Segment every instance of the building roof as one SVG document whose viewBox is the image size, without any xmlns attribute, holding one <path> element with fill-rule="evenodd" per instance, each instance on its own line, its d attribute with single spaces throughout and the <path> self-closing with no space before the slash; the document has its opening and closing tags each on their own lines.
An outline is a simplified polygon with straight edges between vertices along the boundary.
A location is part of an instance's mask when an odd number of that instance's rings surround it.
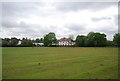
<svg viewBox="0 0 120 81">
<path fill-rule="evenodd" d="M 71 39 L 69 38 L 62 38 L 57 41 L 71 41 Z"/>
</svg>

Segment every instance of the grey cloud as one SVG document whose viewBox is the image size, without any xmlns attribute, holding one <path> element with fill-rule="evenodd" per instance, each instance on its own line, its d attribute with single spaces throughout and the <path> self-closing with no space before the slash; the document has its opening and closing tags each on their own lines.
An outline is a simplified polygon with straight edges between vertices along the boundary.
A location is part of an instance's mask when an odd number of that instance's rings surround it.
<svg viewBox="0 0 120 81">
<path fill-rule="evenodd" d="M 39 37 L 43 37 L 43 36 L 46 32 L 47 34 L 49 30 L 46 29 L 46 30 L 43 28 L 38 28 L 38 31 L 37 31 L 33 29 L 35 26 L 33 27 L 19 28 L 17 28 L 13 29 L 15 28 L 9 28 L 9 31 L 7 28 L 3 28 L 3 30 L 6 30 L 12 33 L 7 36 L 12 36 L 10 37 L 15 36 L 16 36 L 20 37 L 21 35 L 25 36 L 24 35 L 32 38 Z"/>
<path fill-rule="evenodd" d="M 35 10 L 39 10 L 36 8 L 39 6 L 43 6 L 43 4 L 41 3 L 25 2 L 3 2 L 2 5 L 2 11 L 3 15 L 8 16 L 17 16 L 15 17 L 20 16 L 18 17 L 22 16 L 26 16 L 30 14 L 35 12 Z"/>
<path fill-rule="evenodd" d="M 118 32 L 118 30 L 114 30 L 104 29 L 102 30 L 100 30 L 100 32 L 104 32 L 108 34 L 114 34 Z"/>
<path fill-rule="evenodd" d="M 5 23 L 9 22 L 7 23 L 11 25 L 14 24 L 18 19 L 25 18 L 30 18 L 32 14 L 33 15 L 37 15 L 41 14 L 37 12 L 39 12 L 39 7 L 41 7 L 45 5 L 41 2 L 37 3 L 33 2 L 3 2 L 2 5 L 2 21 L 5 26 L 4 21 Z M 9 23 L 10 22 L 12 23 Z"/>
<path fill-rule="evenodd" d="M 118 21 L 119 25 L 120 23 L 120 15 L 118 15 L 118 18 L 117 17 L 115 18 L 119 20 Z"/>
<path fill-rule="evenodd" d="M 56 8 L 59 10 L 64 11 L 71 11 L 84 10 L 86 9 L 91 10 L 98 11 L 96 10 L 101 10 L 107 8 L 109 8 L 111 6 L 116 6 L 117 2 L 116 3 L 114 2 L 60 2 L 56 4 Z"/>
<path fill-rule="evenodd" d="M 76 24 L 67 24 L 66 27 L 72 31 L 80 31 L 85 29 L 85 26 L 84 25 Z"/>
<path fill-rule="evenodd" d="M 114 22 L 117 26 L 120 25 L 120 23 L 118 23 L 120 19 L 119 16 L 120 15 L 116 15 L 112 16 L 114 17 Z"/>
<path fill-rule="evenodd" d="M 102 28 L 98 26 L 98 29 L 96 29 L 95 31 L 107 33 L 106 34 L 114 34 L 118 32 L 118 29 L 116 28 L 115 29 L 111 29 L 114 28 L 114 27 L 111 26 L 111 27 L 107 27 L 107 28 L 106 27 Z M 100 28 L 100 29 L 99 29 Z"/>
<path fill-rule="evenodd" d="M 30 27 L 32 25 L 30 24 L 25 24 L 27 23 L 20 21 L 22 22 L 18 23 L 14 21 L 10 21 L 6 20 L 7 21 L 2 21 L 2 27 L 9 28 L 14 28 L 21 27 L 19 28 Z"/>
<path fill-rule="evenodd" d="M 5 27 L 9 28 L 14 27 L 27 27 L 28 25 L 28 27 L 30 26 L 23 22 L 19 23 L 16 22 L 16 21 L 22 18 L 30 18 L 31 16 L 32 15 L 45 16 L 49 15 L 45 13 L 41 13 L 43 12 L 38 10 L 46 5 L 42 2 L 37 2 L 39 3 L 35 2 L 3 2 L 2 5 L 1 9 L 2 8 L 1 12 L 2 10 L 2 26 Z"/>
<path fill-rule="evenodd" d="M 95 18 L 96 17 L 92 18 L 92 21 L 96 21 L 95 22 L 97 21 L 106 20 L 111 20 L 113 18 L 109 17 L 107 17 Z"/>
<path fill-rule="evenodd" d="M 43 35 L 50 32 L 50 31 L 54 31 L 55 33 L 54 29 L 52 29 L 53 26 L 50 27 L 38 25 L 36 24 L 28 24 L 24 22 L 21 22 L 17 24 L 16 22 L 15 24 L 9 23 L 7 26 L 7 24 L 3 26 L 3 30 L 6 30 L 12 33 L 7 36 L 19 36 L 23 35 L 33 37 L 31 38 L 39 37 L 43 37 Z"/>
<path fill-rule="evenodd" d="M 9 28 L 11 28 L 15 26 L 15 23 L 7 21 L 3 22 L 2 20 L 2 27 Z"/>
</svg>

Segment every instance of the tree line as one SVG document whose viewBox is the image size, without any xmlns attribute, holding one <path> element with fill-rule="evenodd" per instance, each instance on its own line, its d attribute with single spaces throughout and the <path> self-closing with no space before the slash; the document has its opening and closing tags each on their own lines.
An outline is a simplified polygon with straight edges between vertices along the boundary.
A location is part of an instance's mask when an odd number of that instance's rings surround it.
<svg viewBox="0 0 120 81">
<path fill-rule="evenodd" d="M 97 47 L 110 46 L 120 46 L 120 33 L 118 33 L 114 34 L 113 39 L 112 41 L 108 41 L 105 34 L 103 32 L 102 34 L 98 32 L 94 33 L 95 32 L 90 32 L 90 34 L 89 32 L 87 36 L 82 35 L 78 35 L 76 38 L 76 45 L 81 46 L 81 47 L 84 46 L 93 47 Z"/>
<path fill-rule="evenodd" d="M 108 36 L 103 33 L 95 32 L 91 32 L 86 35 L 88 36 L 82 35 L 78 35 L 75 40 L 71 39 L 71 40 L 75 42 L 75 46 L 82 47 L 97 47 L 112 46 L 120 46 L 120 33 L 118 33 L 114 34 L 113 39 L 112 41 L 108 41 L 106 37 L 106 36 Z M 16 46 L 23 47 L 31 47 L 36 45 L 33 43 L 44 43 L 44 46 L 52 46 L 54 44 L 58 44 L 59 41 L 57 39 L 55 33 L 51 32 L 49 33 L 43 36 L 45 37 L 41 38 L 37 38 L 34 40 L 33 40 L 26 38 L 22 38 L 21 42 L 19 45 L 20 39 L 14 38 L 16 37 L 12 38 L 3 38 L 5 39 L 1 38 L 1 40 L 2 40 L 0 45 L 3 47 L 18 47 Z"/>
</svg>

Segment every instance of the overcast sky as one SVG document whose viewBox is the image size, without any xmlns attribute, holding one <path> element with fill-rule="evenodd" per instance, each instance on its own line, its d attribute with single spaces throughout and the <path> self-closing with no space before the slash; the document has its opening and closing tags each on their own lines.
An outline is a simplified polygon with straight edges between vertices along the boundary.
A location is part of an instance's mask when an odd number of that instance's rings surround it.
<svg viewBox="0 0 120 81">
<path fill-rule="evenodd" d="M 54 32 L 56 35 L 56 36 L 58 39 L 62 37 L 67 37 L 70 35 L 74 35 L 74 37 L 75 39 L 77 35 L 86 35 L 90 32 L 92 31 L 95 32 L 99 32 L 104 33 L 107 35 L 107 39 L 110 40 L 112 40 L 114 33 L 117 33 L 118 31 L 118 3 L 116 2 L 42 2 L 44 1 L 40 2 L 2 2 L 2 33 L 1 37 L 15 37 L 20 38 L 24 37 L 33 38 L 40 38 L 44 36 L 46 34 L 50 32 Z"/>
</svg>

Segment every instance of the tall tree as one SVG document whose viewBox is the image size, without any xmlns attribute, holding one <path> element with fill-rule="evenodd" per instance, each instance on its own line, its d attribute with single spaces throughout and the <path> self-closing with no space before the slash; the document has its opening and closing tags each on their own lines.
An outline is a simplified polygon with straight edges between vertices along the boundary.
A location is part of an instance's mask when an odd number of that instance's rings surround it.
<svg viewBox="0 0 120 81">
<path fill-rule="evenodd" d="M 55 43 L 57 43 L 57 39 L 56 38 L 55 33 L 51 32 L 50 33 L 45 35 L 44 38 L 44 44 L 45 46 L 49 46 Z"/>
<path fill-rule="evenodd" d="M 89 32 L 86 38 L 85 45 L 88 46 L 94 46 L 94 32 L 90 32 L 90 34 Z"/>
<path fill-rule="evenodd" d="M 9 46 L 9 43 L 10 39 L 9 38 L 5 38 L 3 39 L 2 40 L 2 46 L 4 47 L 5 46 Z"/>
<path fill-rule="evenodd" d="M 18 39 L 14 37 L 15 38 L 11 38 L 9 42 L 9 46 L 17 46 L 19 40 Z"/>
<path fill-rule="evenodd" d="M 40 38 L 40 43 L 43 43 L 44 41 L 44 39 L 42 38 Z"/>
<path fill-rule="evenodd" d="M 75 41 L 77 46 L 85 46 L 86 36 L 82 35 L 78 35 L 76 39 L 76 41 Z"/>
<path fill-rule="evenodd" d="M 35 41 L 35 42 L 40 43 L 40 39 L 38 37 Z"/>
<path fill-rule="evenodd" d="M 36 38 L 35 42 L 39 43 L 43 43 L 44 39 L 43 41 L 43 38 L 38 39 L 40 38 Z"/>
<path fill-rule="evenodd" d="M 44 36 L 44 45 L 47 46 L 49 45 L 49 35 L 48 34 Z"/>
<path fill-rule="evenodd" d="M 25 47 L 29 47 L 33 46 L 33 44 L 32 40 L 25 38 L 23 38 L 20 46 Z"/>
<path fill-rule="evenodd" d="M 113 41 L 116 46 L 120 46 L 120 33 L 116 33 L 114 36 Z"/>
<path fill-rule="evenodd" d="M 89 46 L 98 46 L 96 47 L 101 46 L 105 46 L 106 44 L 107 38 L 106 40 L 106 35 L 104 34 L 91 32 L 87 35 L 86 45 Z"/>
</svg>

